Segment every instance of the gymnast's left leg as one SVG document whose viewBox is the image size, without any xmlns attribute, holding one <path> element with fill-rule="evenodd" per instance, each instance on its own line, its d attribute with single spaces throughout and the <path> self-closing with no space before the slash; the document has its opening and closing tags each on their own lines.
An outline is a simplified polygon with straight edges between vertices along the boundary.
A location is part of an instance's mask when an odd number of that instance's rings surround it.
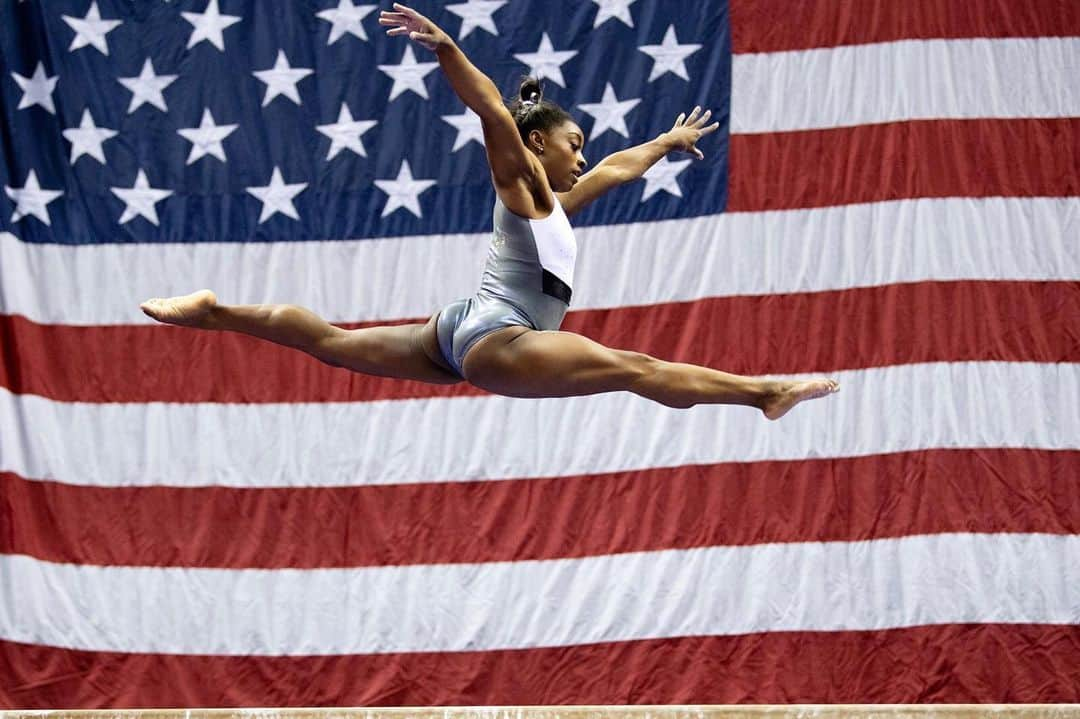
<svg viewBox="0 0 1080 719">
<path fill-rule="evenodd" d="M 515 397 L 556 397 L 584 395 L 615 391 L 629 391 L 671 407 L 688 408 L 698 404 L 739 404 L 758 408 L 770 419 L 778 419 L 800 402 L 830 394 L 838 390 L 838 384 L 830 379 L 804 380 L 774 380 L 736 375 L 700 366 L 661 360 L 642 353 L 612 349 L 575 333 L 552 331 L 538 331 L 515 326 L 494 332 L 478 342 L 465 356 L 463 367 L 466 378 L 475 385 L 492 392 Z"/>
</svg>

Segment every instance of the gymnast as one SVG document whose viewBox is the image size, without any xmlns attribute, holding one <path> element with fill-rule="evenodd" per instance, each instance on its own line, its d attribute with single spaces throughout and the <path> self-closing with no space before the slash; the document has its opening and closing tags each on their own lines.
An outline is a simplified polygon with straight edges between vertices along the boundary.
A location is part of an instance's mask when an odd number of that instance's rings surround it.
<svg viewBox="0 0 1080 719">
<path fill-rule="evenodd" d="M 393 11 L 382 11 L 379 21 L 391 36 L 404 36 L 433 52 L 455 93 L 481 119 L 488 162 L 496 195 L 492 239 L 480 287 L 473 297 L 450 303 L 425 323 L 346 330 L 330 324 L 306 309 L 290 304 L 221 305 L 211 290 L 142 303 L 141 309 L 156 321 L 202 329 L 240 332 L 303 351 L 329 365 L 373 375 L 450 385 L 465 380 L 491 393 L 521 398 L 566 397 L 625 390 L 670 407 L 687 408 L 704 403 L 756 406 L 768 419 L 778 419 L 800 402 L 837 392 L 838 384 L 829 378 L 800 381 L 745 377 L 690 364 L 665 361 L 642 353 L 609 348 L 580 335 L 558 330 L 570 303 L 577 247 L 568 217 L 616 186 L 636 179 L 668 152 L 682 151 L 702 160 L 697 140 L 719 128 L 700 107 L 679 115 L 671 129 L 649 142 L 611 154 L 585 173 L 584 133 L 565 110 L 544 97 L 538 80 L 528 77 L 520 85 L 518 98 L 507 106 L 494 82 L 477 69 L 445 32 L 417 11 L 395 2 Z"/>
</svg>

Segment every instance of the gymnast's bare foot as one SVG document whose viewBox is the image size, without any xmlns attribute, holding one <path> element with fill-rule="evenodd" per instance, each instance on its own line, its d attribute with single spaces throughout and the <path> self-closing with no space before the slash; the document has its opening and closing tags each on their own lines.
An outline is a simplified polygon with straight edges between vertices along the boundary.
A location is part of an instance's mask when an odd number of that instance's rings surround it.
<svg viewBox="0 0 1080 719">
<path fill-rule="evenodd" d="M 148 300 L 140 305 L 140 309 L 147 315 L 156 320 L 164 323 L 185 326 L 199 326 L 213 307 L 217 304 L 216 295 L 207 288 L 188 295 L 168 298 L 155 298 Z"/>
<path fill-rule="evenodd" d="M 802 401 L 826 396 L 840 390 L 837 381 L 826 379 L 817 379 L 816 380 L 785 382 L 779 382 L 777 388 L 761 409 L 769 420 L 777 420 Z"/>
</svg>

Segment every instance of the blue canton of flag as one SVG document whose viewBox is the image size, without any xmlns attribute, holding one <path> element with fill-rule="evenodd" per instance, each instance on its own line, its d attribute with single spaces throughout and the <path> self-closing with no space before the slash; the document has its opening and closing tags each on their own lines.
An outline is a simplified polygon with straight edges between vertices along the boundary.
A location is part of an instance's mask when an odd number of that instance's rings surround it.
<svg viewBox="0 0 1080 719">
<path fill-rule="evenodd" d="M 377 23 L 379 6 L 348 0 L 293 0 L 270 3 L 247 0 L 27 0 L 0 2 L 0 105 L 3 111 L 0 228 L 30 242 L 66 243 L 317 240 L 490 231 L 493 198 L 478 119 L 455 97 L 431 53 L 403 39 L 386 37 Z M 723 124 L 704 147 L 705 163 L 674 156 L 661 161 L 644 178 L 620 188 L 576 217 L 575 224 L 604 224 L 709 214 L 724 210 L 727 192 L 727 135 L 731 58 L 726 2 L 699 3 L 690 10 L 672 3 L 635 0 L 472 0 L 452 4 L 416 3 L 418 8 L 447 30 L 475 63 L 510 97 L 527 72 L 543 78 L 546 96 L 567 108 L 590 136 L 584 152 L 592 164 L 614 151 L 652 138 L 670 127 L 676 115 L 700 103 Z"/>
</svg>

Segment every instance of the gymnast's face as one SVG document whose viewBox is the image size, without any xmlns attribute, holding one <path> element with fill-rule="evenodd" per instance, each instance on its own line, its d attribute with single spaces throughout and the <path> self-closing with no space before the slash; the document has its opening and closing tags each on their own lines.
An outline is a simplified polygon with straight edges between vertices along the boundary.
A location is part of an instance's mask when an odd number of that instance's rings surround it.
<svg viewBox="0 0 1080 719">
<path fill-rule="evenodd" d="M 575 185 L 587 164 L 583 154 L 585 138 L 582 129 L 572 121 L 568 120 L 545 131 L 535 129 L 530 135 L 532 148 L 537 154 L 544 168 L 551 188 L 556 192 L 567 192 Z"/>
</svg>

